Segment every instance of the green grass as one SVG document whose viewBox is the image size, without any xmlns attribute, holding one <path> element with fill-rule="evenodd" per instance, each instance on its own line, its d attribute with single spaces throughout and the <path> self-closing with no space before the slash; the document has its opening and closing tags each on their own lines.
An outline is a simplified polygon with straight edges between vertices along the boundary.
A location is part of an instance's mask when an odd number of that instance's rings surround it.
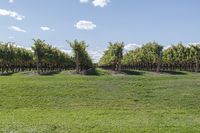
<svg viewBox="0 0 200 133">
<path fill-rule="evenodd" d="M 68 75 L 64 72 L 53 76 L 40 76 L 24 74 L 15 74 L 11 76 L 0 76 L 0 132 L 60 132 L 73 132 L 71 133 L 88 132 L 123 133 L 127 132 L 134 133 L 200 133 L 200 74 L 189 73 L 169 74 L 157 74 L 149 72 L 125 72 L 125 74 L 113 75 L 109 74 L 109 72 L 102 71 L 101 76 L 90 76 Z M 97 71 L 101 74 L 101 69 Z"/>
</svg>

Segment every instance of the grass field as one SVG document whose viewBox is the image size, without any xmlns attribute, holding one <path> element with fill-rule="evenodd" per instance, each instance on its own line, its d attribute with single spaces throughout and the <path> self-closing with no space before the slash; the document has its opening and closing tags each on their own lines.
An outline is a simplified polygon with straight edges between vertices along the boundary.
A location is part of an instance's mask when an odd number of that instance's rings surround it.
<svg viewBox="0 0 200 133">
<path fill-rule="evenodd" d="M 85 132 L 119 133 L 118 132 L 124 133 L 128 132 L 133 133 L 200 133 L 200 74 L 188 73 L 173 73 L 157 74 L 149 72 L 130 72 L 126 74 L 112 75 L 104 72 L 105 75 L 95 76 L 67 75 L 65 71 L 59 74 L 48 76 L 40 76 L 20 73 L 9 76 L 0 76 L 0 132 L 70 132 L 74 133 Z"/>
</svg>

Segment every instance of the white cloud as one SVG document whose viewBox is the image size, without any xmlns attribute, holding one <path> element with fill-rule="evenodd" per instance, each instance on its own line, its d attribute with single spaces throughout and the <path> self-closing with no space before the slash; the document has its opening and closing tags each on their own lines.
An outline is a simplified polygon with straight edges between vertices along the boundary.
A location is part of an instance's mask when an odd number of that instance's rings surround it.
<svg viewBox="0 0 200 133">
<path fill-rule="evenodd" d="M 62 52 L 66 53 L 70 56 L 73 56 L 73 51 L 71 50 L 61 49 Z"/>
<path fill-rule="evenodd" d="M 188 43 L 188 45 L 199 45 L 200 43 L 200 42 L 194 42 L 192 43 Z"/>
<path fill-rule="evenodd" d="M 142 46 L 137 44 L 131 43 L 126 45 L 125 44 L 124 51 L 127 52 L 132 50 L 136 50 L 135 49 L 140 47 Z"/>
<path fill-rule="evenodd" d="M 83 30 L 92 30 L 97 27 L 94 23 L 93 25 L 93 22 L 89 21 L 83 21 L 85 20 L 77 22 L 78 23 L 74 26 L 78 29 Z"/>
<path fill-rule="evenodd" d="M 14 44 L 14 46 L 19 48 L 23 48 L 27 50 L 29 50 L 33 52 L 31 47 L 28 47 L 20 45 Z"/>
<path fill-rule="evenodd" d="M 22 15 L 21 15 L 16 12 L 3 9 L 0 9 L 0 16 L 8 16 L 16 19 L 17 20 L 22 20 L 26 17 Z"/>
<path fill-rule="evenodd" d="M 80 0 L 80 3 L 88 3 L 90 1 L 88 0 Z"/>
<path fill-rule="evenodd" d="M 51 27 L 43 26 L 39 28 L 44 31 L 54 31 L 56 30 L 49 28 Z"/>
<path fill-rule="evenodd" d="M 183 44 L 183 46 L 188 47 L 191 45 L 200 45 L 200 42 L 191 42 L 193 43 L 189 43 Z M 172 47 L 174 45 L 165 45 L 163 49 L 164 50 L 166 50 Z M 176 46 L 178 44 L 173 44 Z"/>
<path fill-rule="evenodd" d="M 163 47 L 163 50 L 166 50 L 170 48 L 171 47 L 173 46 L 171 45 L 167 45 Z"/>
<path fill-rule="evenodd" d="M 87 3 L 92 2 L 92 4 L 96 7 L 101 7 L 102 8 L 106 6 L 110 1 L 111 0 L 80 0 L 80 3 Z"/>
<path fill-rule="evenodd" d="M 16 26 L 10 26 L 9 29 L 13 31 L 26 33 L 27 31 Z"/>
<path fill-rule="evenodd" d="M 109 0 L 93 0 L 93 2 L 92 2 L 95 7 L 99 7 L 98 6 L 103 8 L 105 6 L 111 1 Z"/>
<path fill-rule="evenodd" d="M 14 3 L 14 0 L 9 0 L 9 3 Z"/>
<path fill-rule="evenodd" d="M 100 51 L 96 50 L 98 51 L 92 50 L 88 50 L 88 54 L 89 54 L 94 63 L 98 63 L 103 54 L 103 51 Z"/>
</svg>

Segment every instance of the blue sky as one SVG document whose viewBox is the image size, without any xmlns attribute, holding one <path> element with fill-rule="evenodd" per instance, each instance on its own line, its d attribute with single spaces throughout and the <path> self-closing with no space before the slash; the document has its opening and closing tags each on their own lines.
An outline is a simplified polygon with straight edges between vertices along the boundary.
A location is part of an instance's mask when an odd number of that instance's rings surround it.
<svg viewBox="0 0 200 133">
<path fill-rule="evenodd" d="M 6 42 L 11 41 L 25 47 L 30 47 L 33 43 L 32 38 L 40 38 L 53 45 L 61 49 L 70 50 L 68 44 L 66 44 L 65 40 L 72 40 L 76 39 L 81 40 L 85 40 L 89 45 L 88 49 L 93 58 L 98 58 L 106 48 L 108 46 L 107 42 L 112 41 L 124 41 L 127 46 L 126 48 L 131 48 L 135 46 L 135 44 L 139 45 L 151 41 L 156 41 L 165 46 L 177 43 L 181 41 L 186 44 L 196 42 L 200 42 L 200 1 L 198 0 L 0 0 L 0 41 Z"/>
</svg>

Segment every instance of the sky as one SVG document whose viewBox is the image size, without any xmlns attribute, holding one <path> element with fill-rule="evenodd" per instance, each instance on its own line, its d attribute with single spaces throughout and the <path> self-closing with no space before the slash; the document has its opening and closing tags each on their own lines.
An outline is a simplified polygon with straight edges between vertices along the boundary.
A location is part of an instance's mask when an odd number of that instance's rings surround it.
<svg viewBox="0 0 200 133">
<path fill-rule="evenodd" d="M 107 47 L 109 42 L 123 41 L 126 44 L 125 49 L 130 50 L 145 43 L 152 41 L 155 41 L 166 47 L 172 44 L 183 42 L 184 44 L 200 42 L 200 0 L 0 0 L 0 41 L 5 42 L 16 42 L 19 46 L 23 46 L 27 48 L 31 47 L 33 43 L 32 38 L 36 39 L 39 38 L 60 49 L 65 51 L 70 52 L 70 48 L 66 41 L 66 40 L 71 41 L 75 39 L 86 41 L 89 47 L 88 48 L 89 53 L 95 61 L 98 61 L 103 52 Z"/>
</svg>

